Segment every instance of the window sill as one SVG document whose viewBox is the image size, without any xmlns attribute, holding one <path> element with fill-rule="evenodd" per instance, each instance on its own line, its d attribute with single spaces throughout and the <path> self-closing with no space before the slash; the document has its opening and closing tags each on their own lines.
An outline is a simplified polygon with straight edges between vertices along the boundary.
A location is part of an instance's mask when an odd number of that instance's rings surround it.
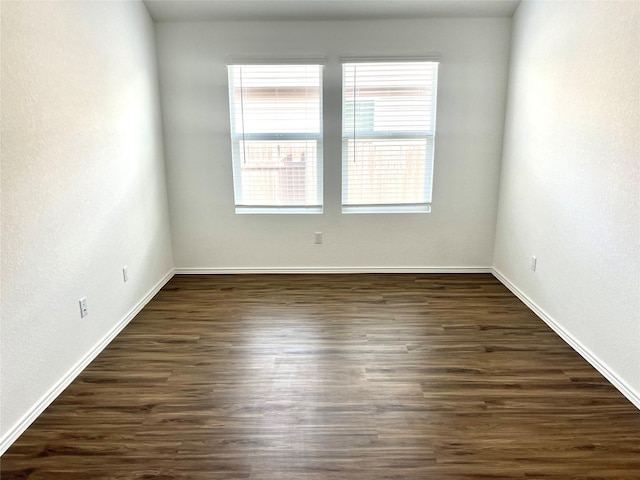
<svg viewBox="0 0 640 480">
<path fill-rule="evenodd" d="M 235 206 L 235 214 L 323 214 L 323 206 L 285 206 L 281 207 L 277 206 Z"/>
<path fill-rule="evenodd" d="M 342 214 L 377 214 L 400 213 L 431 213 L 431 204 L 422 204 L 420 205 L 412 204 L 410 205 L 342 205 Z"/>
</svg>

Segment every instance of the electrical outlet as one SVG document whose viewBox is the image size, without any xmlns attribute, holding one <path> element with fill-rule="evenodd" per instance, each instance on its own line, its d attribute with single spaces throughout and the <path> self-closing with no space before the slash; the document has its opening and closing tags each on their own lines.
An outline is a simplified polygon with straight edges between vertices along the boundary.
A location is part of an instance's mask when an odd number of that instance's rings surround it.
<svg viewBox="0 0 640 480">
<path fill-rule="evenodd" d="M 531 259 L 531 270 L 535 272 L 536 271 L 537 263 L 537 258 L 536 256 L 532 256 Z"/>
<path fill-rule="evenodd" d="M 123 281 L 126 282 L 127 282 L 129 278 L 128 271 L 128 266 L 124 266 L 122 270 L 123 277 Z"/>
<path fill-rule="evenodd" d="M 323 236 L 322 232 L 315 232 L 315 244 L 322 244 L 323 242 Z"/>
<path fill-rule="evenodd" d="M 87 301 L 86 297 L 82 297 L 79 301 L 80 313 L 82 319 L 88 315 Z"/>
</svg>

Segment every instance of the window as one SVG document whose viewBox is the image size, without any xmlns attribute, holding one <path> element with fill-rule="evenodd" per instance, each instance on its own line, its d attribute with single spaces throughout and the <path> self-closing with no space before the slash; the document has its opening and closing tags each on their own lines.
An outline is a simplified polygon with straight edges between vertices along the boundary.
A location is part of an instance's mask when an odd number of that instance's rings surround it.
<svg viewBox="0 0 640 480">
<path fill-rule="evenodd" d="M 391 212 L 430 212 L 431 202 L 438 62 L 431 61 L 381 62 L 344 62 L 343 67 L 342 160 L 342 213 Z"/>
<path fill-rule="evenodd" d="M 322 65 L 294 65 L 232 65 L 228 66 L 229 80 L 233 168 L 236 213 L 322 213 Z"/>
</svg>

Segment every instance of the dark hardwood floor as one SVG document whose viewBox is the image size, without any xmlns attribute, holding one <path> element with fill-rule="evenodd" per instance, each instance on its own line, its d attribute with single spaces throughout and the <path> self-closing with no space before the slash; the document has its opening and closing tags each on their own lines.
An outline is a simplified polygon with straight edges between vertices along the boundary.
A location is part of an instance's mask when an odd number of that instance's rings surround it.
<svg viewBox="0 0 640 480">
<path fill-rule="evenodd" d="M 5 454 L 1 462 L 2 479 L 258 479 L 269 480 L 529 478 L 640 479 L 640 412 L 491 275 L 385 275 L 297 275 L 176 276 Z"/>
</svg>

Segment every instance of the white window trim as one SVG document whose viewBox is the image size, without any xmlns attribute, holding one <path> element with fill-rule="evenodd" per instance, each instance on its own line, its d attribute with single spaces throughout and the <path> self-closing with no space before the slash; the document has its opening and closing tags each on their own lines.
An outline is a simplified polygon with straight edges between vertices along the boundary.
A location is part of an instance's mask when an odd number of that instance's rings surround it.
<svg viewBox="0 0 640 480">
<path fill-rule="evenodd" d="M 358 138 L 387 139 L 418 138 L 424 138 L 431 143 L 432 154 L 431 161 L 431 173 L 425 181 L 430 182 L 429 191 L 433 194 L 433 173 L 435 161 L 436 120 L 438 91 L 438 78 L 440 58 L 438 53 L 418 56 L 388 57 L 346 56 L 340 56 L 341 69 L 345 64 L 362 63 L 392 63 L 415 62 L 429 62 L 438 64 L 438 69 L 433 85 L 435 93 L 431 113 L 433 120 L 433 125 L 431 131 L 419 132 L 399 132 L 383 131 L 370 134 L 359 134 Z M 398 213 L 431 213 L 432 197 L 429 202 L 414 204 L 405 203 L 401 204 L 355 204 L 344 203 L 344 191 L 341 200 L 342 214 L 375 214 Z M 343 125 L 341 134 L 342 140 L 342 175 L 345 176 L 344 167 L 348 139 L 356 137 L 355 131 L 345 134 Z M 344 72 L 341 77 L 341 88 L 343 92 L 342 105 L 342 117 L 344 117 L 345 103 L 354 99 L 344 99 Z M 355 120 L 355 101 L 354 106 L 354 122 Z M 345 188 L 343 183 L 342 188 Z"/>
<path fill-rule="evenodd" d="M 234 88 L 232 76 L 228 74 L 230 125 L 232 149 L 232 164 L 233 174 L 235 214 L 322 214 L 324 201 L 323 180 L 323 92 L 323 75 L 321 67 L 320 76 L 320 89 L 319 118 L 320 130 L 316 135 L 307 133 L 264 133 L 254 134 L 243 132 L 237 133 L 235 127 L 235 114 L 233 94 Z M 241 166 L 234 160 L 241 158 L 240 151 L 240 142 L 246 140 L 302 140 L 316 141 L 317 170 L 317 183 L 316 188 L 320 205 L 246 205 L 235 203 L 236 192 L 240 192 L 240 198 L 244 198 L 242 185 Z M 251 57 L 227 57 L 227 67 L 246 65 L 256 66 L 301 65 L 316 65 L 324 68 L 326 61 L 324 57 L 289 58 L 270 59 Z"/>
</svg>

